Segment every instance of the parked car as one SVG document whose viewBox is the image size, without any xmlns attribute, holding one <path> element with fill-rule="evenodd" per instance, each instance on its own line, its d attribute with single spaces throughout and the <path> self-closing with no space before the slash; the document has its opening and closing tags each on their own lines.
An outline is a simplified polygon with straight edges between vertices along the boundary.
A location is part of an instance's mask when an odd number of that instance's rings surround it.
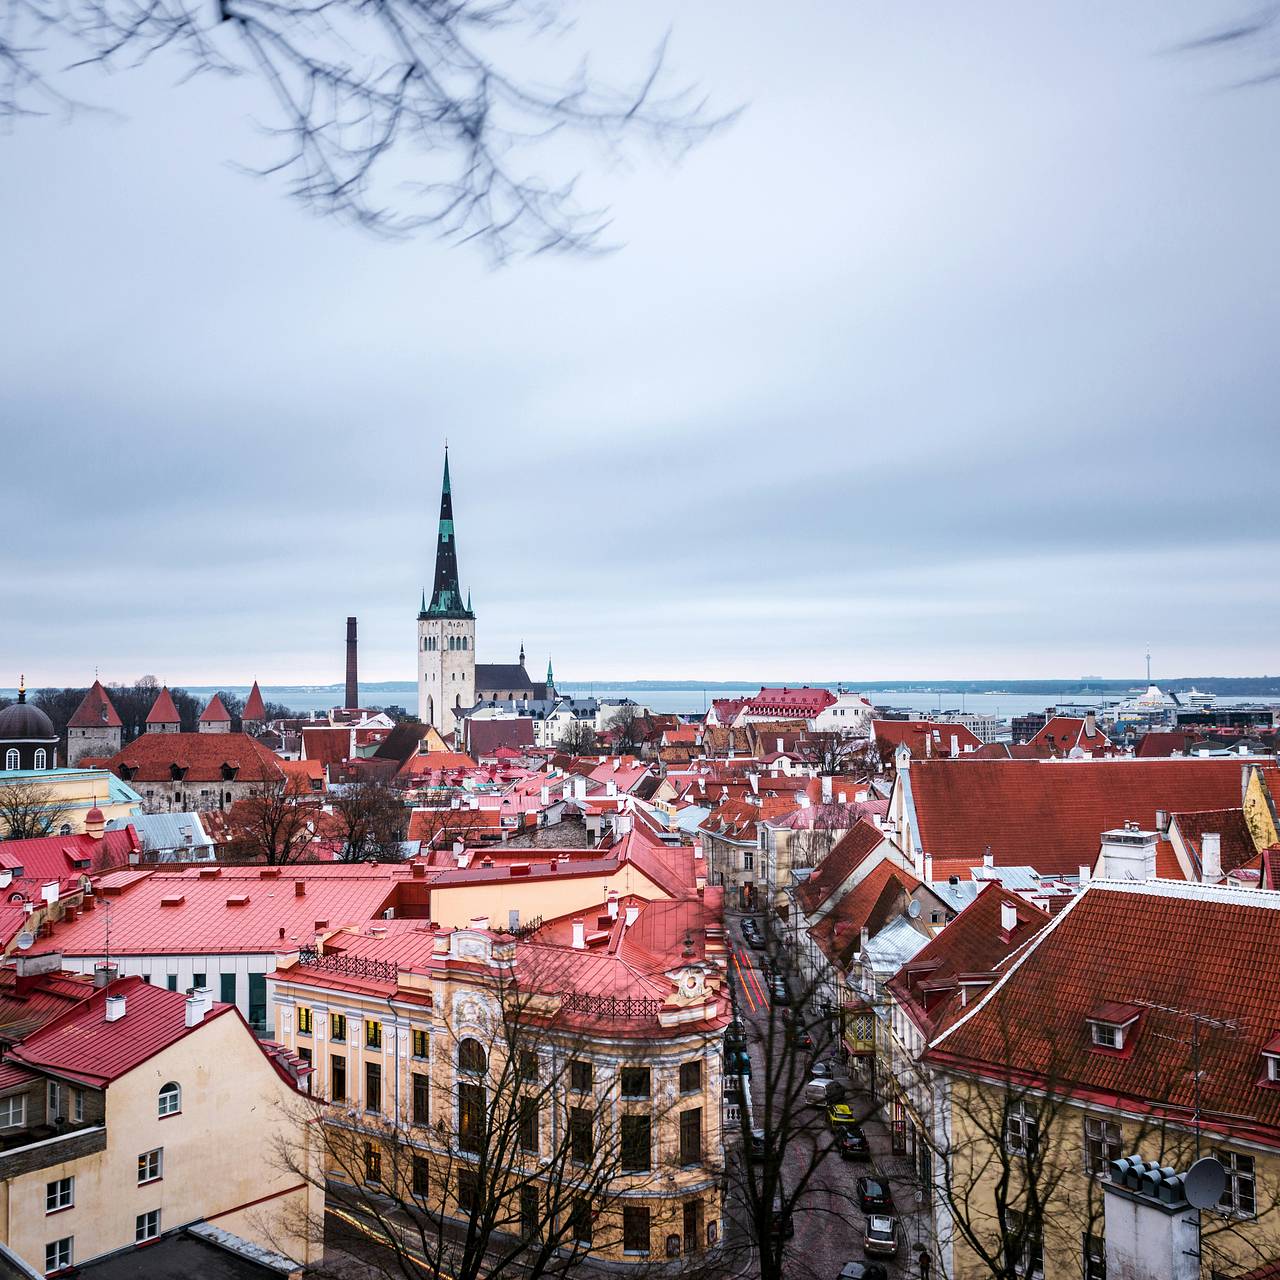
<svg viewBox="0 0 1280 1280">
<path fill-rule="evenodd" d="M 888 1280 L 888 1272 L 880 1263 L 861 1261 L 851 1261 L 844 1266 L 840 1272 L 837 1280 Z"/>
<path fill-rule="evenodd" d="M 747 1152 L 749 1159 L 755 1161 L 763 1158 L 765 1151 L 765 1130 L 758 1128 L 752 1128 L 747 1145 Z"/>
<path fill-rule="evenodd" d="M 834 1077 L 834 1065 L 825 1061 L 815 1061 L 810 1068 L 810 1073 L 813 1078 L 823 1078 L 830 1079 Z"/>
<path fill-rule="evenodd" d="M 808 1050 L 813 1050 L 815 1047 L 815 1042 L 811 1033 L 804 1031 L 799 1035 L 798 1042 L 801 1049 Z"/>
<path fill-rule="evenodd" d="M 893 1257 L 898 1254 L 900 1242 L 900 1231 L 897 1219 L 889 1215 L 873 1214 L 868 1217 L 864 1233 L 864 1253 L 875 1256 Z"/>
<path fill-rule="evenodd" d="M 790 994 L 784 982 L 778 981 L 774 983 L 772 992 L 773 1002 L 779 1005 L 790 1005 L 791 1001 Z"/>
<path fill-rule="evenodd" d="M 888 1214 L 893 1207 L 890 1189 L 887 1184 L 875 1175 L 867 1175 L 858 1178 L 856 1186 L 860 1210 L 866 1215 L 881 1214 Z"/>
<path fill-rule="evenodd" d="M 837 1131 L 837 1149 L 842 1159 L 849 1160 L 864 1160 L 870 1158 L 869 1142 L 862 1128 L 856 1125 L 843 1125 Z"/>
<path fill-rule="evenodd" d="M 846 1102 L 835 1102 L 828 1106 L 827 1115 L 828 1122 L 833 1132 L 837 1131 L 841 1126 L 857 1124 L 857 1119 L 852 1109 Z"/>
<path fill-rule="evenodd" d="M 752 950 L 759 951 L 764 950 L 766 945 L 764 940 L 759 934 L 754 934 L 747 938 L 748 945 Z"/>
<path fill-rule="evenodd" d="M 835 1081 L 827 1079 L 812 1079 L 804 1085 L 803 1094 L 805 1101 L 811 1105 L 826 1106 L 843 1100 L 845 1093 L 843 1086 Z"/>
</svg>

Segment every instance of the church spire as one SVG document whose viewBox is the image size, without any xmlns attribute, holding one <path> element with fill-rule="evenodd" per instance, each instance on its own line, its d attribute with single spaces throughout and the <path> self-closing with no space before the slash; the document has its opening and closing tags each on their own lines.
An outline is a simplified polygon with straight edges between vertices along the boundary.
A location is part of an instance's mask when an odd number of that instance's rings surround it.
<svg viewBox="0 0 1280 1280">
<path fill-rule="evenodd" d="M 469 603 L 464 604 L 459 581 L 451 492 L 448 451 L 446 446 L 439 519 L 434 585 L 429 606 L 424 607 L 422 616 L 473 618 Z"/>
<path fill-rule="evenodd" d="M 526 661 L 526 655 L 523 640 L 521 640 L 519 655 L 519 665 L 523 667 Z"/>
<path fill-rule="evenodd" d="M 546 677 L 546 683 L 549 694 L 554 688 L 554 679 L 551 659 L 549 655 Z"/>
</svg>

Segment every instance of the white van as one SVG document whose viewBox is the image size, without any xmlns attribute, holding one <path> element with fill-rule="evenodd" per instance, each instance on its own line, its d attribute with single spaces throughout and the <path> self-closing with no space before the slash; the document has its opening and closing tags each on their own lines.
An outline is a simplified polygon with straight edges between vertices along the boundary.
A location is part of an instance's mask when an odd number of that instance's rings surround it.
<svg viewBox="0 0 1280 1280">
<path fill-rule="evenodd" d="M 833 1080 L 817 1078 L 806 1083 L 803 1089 L 803 1096 L 806 1103 L 813 1105 L 828 1105 L 842 1100 L 846 1094 L 843 1085 Z"/>
</svg>

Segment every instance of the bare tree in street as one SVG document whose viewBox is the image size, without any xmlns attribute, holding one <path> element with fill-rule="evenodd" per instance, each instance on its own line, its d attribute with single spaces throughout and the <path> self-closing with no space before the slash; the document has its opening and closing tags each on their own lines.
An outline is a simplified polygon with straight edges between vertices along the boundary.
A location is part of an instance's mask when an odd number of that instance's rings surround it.
<svg viewBox="0 0 1280 1280">
<path fill-rule="evenodd" d="M 35 780 L 18 780 L 0 784 L 0 838 L 11 840 L 39 838 L 57 833 L 71 811 L 50 786 Z"/>
</svg>

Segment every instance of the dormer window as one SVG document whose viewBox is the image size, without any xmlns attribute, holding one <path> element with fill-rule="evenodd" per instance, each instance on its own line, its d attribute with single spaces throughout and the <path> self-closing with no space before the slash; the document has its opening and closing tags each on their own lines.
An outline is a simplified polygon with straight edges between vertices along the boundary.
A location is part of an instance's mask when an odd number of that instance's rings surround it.
<svg viewBox="0 0 1280 1280">
<path fill-rule="evenodd" d="M 1263 1044 L 1260 1051 L 1263 1059 L 1263 1074 L 1258 1083 L 1263 1085 L 1280 1087 L 1280 1033 Z"/>
<path fill-rule="evenodd" d="M 1106 1002 L 1095 1009 L 1087 1018 L 1092 1044 L 1097 1049 L 1115 1052 L 1123 1052 L 1136 1032 L 1136 1026 L 1143 1011 L 1140 1006 L 1115 1002 Z"/>
</svg>

